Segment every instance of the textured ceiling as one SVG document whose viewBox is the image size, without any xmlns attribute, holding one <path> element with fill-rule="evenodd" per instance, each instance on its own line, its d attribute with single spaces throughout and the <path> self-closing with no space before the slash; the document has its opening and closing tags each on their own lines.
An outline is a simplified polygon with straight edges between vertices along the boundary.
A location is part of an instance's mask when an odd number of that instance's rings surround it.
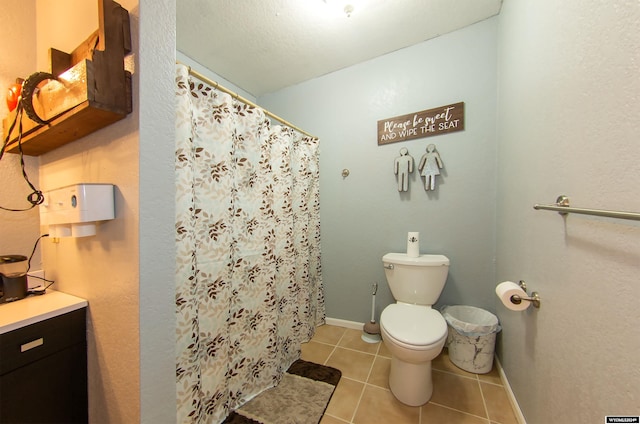
<svg viewBox="0 0 640 424">
<path fill-rule="evenodd" d="M 336 8 L 322 0 L 177 0 L 177 46 L 178 50 L 255 96 L 266 94 L 441 35 L 486 19 L 499 13 L 502 0 L 350 0 L 355 9 L 349 18 L 342 10 L 342 6 Z"/>
</svg>

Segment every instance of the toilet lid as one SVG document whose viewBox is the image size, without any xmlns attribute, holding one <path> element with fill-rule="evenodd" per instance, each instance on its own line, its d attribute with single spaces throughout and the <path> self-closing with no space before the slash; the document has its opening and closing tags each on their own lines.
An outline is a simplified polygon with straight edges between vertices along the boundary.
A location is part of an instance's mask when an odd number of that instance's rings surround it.
<svg viewBox="0 0 640 424">
<path fill-rule="evenodd" d="M 393 304 L 386 307 L 381 314 L 380 322 L 390 336 L 402 342 L 413 345 L 427 345 L 434 344 L 445 336 L 447 332 L 447 326 L 446 322 L 440 313 L 436 310 L 421 306 L 401 304 Z"/>
</svg>

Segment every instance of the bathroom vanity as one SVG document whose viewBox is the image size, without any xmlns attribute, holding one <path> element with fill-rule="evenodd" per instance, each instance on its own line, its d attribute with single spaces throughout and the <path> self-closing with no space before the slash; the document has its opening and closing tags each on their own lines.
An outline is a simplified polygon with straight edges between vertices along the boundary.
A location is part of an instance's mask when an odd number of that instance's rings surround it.
<svg viewBox="0 0 640 424">
<path fill-rule="evenodd" d="M 86 316 L 87 301 L 83 299 L 60 292 L 48 290 L 44 295 L 28 297 L 18 301 L 0 305 L 0 423 L 84 423 L 88 422 Z"/>
</svg>

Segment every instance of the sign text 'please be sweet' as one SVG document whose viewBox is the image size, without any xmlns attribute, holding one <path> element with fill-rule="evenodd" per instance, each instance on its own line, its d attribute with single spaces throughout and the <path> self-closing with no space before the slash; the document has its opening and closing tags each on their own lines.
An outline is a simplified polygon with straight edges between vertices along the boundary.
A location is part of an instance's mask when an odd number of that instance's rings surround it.
<svg viewBox="0 0 640 424">
<path fill-rule="evenodd" d="M 378 145 L 432 136 L 452 132 L 460 131 L 464 130 L 464 102 L 458 103 L 418 112 L 386 119 L 378 121 Z"/>
</svg>

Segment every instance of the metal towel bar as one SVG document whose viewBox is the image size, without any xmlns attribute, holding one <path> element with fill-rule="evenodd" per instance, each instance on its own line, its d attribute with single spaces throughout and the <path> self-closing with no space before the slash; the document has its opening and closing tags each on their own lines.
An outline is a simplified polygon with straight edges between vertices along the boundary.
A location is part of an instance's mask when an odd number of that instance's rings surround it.
<svg viewBox="0 0 640 424">
<path fill-rule="evenodd" d="M 567 196 L 561 195 L 557 199 L 555 204 L 549 205 L 544 205 L 536 204 L 532 207 L 537 210 L 547 210 L 556 211 L 562 214 L 574 213 L 607 217 L 631 220 L 640 220 L 640 213 L 619 211 L 602 210 L 570 207 L 569 199 Z"/>
</svg>

